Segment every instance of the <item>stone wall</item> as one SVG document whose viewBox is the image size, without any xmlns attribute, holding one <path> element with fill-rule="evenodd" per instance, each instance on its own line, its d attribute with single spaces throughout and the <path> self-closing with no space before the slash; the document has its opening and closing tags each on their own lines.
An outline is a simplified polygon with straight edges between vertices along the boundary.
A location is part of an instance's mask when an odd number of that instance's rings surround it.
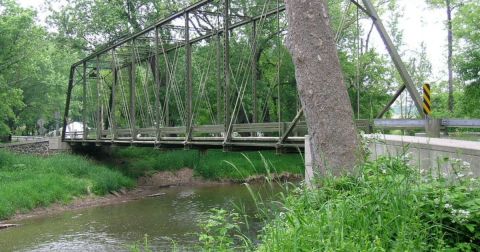
<svg viewBox="0 0 480 252">
<path fill-rule="evenodd" d="M 15 153 L 26 154 L 45 155 L 49 155 L 57 153 L 66 152 L 70 150 L 68 144 L 61 142 L 61 138 L 57 137 L 47 139 L 38 141 L 22 142 L 5 144 L 0 147 L 8 150 Z"/>
<path fill-rule="evenodd" d="M 4 148 L 10 151 L 15 153 L 26 154 L 49 155 L 49 142 L 47 141 L 39 141 L 37 142 L 32 142 L 14 143 L 8 144 L 4 146 Z"/>
</svg>

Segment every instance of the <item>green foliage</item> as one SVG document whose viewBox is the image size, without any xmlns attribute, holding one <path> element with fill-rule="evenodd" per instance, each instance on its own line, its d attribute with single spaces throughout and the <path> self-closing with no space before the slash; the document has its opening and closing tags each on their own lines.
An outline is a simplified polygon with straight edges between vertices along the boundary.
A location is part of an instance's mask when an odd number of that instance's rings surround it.
<svg viewBox="0 0 480 252">
<path fill-rule="evenodd" d="M 262 212 L 268 213 L 274 218 L 267 218 L 266 225 L 259 235 L 260 243 L 252 250 L 259 251 L 431 251 L 478 251 L 480 242 L 480 196 L 479 181 L 469 173 L 469 164 L 459 160 L 446 160 L 454 173 L 454 177 L 447 177 L 435 169 L 427 172 L 414 170 L 406 164 L 409 159 L 405 156 L 391 158 L 382 158 L 374 162 L 367 162 L 361 168 L 361 173 L 355 177 L 322 177 L 317 182 L 318 188 L 308 189 L 301 187 L 289 192 L 277 205 L 279 210 L 265 209 L 266 205 L 260 206 Z M 215 227 L 223 227 L 226 223 L 216 223 Z M 244 249 L 251 249 L 246 241 Z M 201 236 L 209 236 L 204 232 Z"/>
<path fill-rule="evenodd" d="M 461 115 L 468 118 L 480 118 L 480 82 L 476 83 L 473 83 L 465 87 L 463 94 L 459 101 L 459 110 Z"/>
<path fill-rule="evenodd" d="M 54 124 L 54 112 L 63 110 L 65 94 L 69 66 L 75 58 L 75 54 L 72 50 L 57 43 L 51 36 L 46 29 L 37 24 L 35 19 L 37 14 L 33 10 L 21 8 L 15 1 L 9 0 L 0 1 L 0 29 L 1 33 L 0 40 L 0 97 L 1 101 L 0 106 L 0 135 L 12 133 L 21 134 L 34 133 L 36 126 L 36 121 L 41 118 L 46 119 L 46 128 L 51 128 Z"/>
<path fill-rule="evenodd" d="M 436 177 L 431 174 L 422 176 L 405 164 L 405 158 L 383 158 L 378 161 L 366 164 L 363 168 L 362 175 L 358 177 L 326 178 L 320 180 L 321 188 L 310 191 L 299 191 L 285 199 L 285 211 L 274 221 L 266 227 L 261 238 L 263 243 L 258 250 L 263 251 L 294 250 L 298 248 L 316 248 L 322 251 L 329 250 L 358 251 L 425 251 L 451 249 L 453 248 L 467 251 L 478 250 L 480 224 L 478 220 L 480 209 L 478 182 L 463 174 L 456 168 L 457 174 L 454 182 L 443 177 Z"/>
<path fill-rule="evenodd" d="M 480 193 L 478 179 L 474 178 L 470 168 L 470 163 L 457 159 L 446 159 L 441 162 L 446 162 L 454 173 L 454 177 L 446 177 L 438 171 L 436 175 L 428 174 L 422 177 L 425 183 L 419 184 L 418 193 L 418 197 L 422 199 L 419 204 L 423 212 L 422 219 L 429 223 L 435 223 L 435 228 L 431 231 L 438 237 L 443 237 L 439 241 L 447 247 L 456 248 L 467 251 L 475 251 L 480 249 Z"/>
<path fill-rule="evenodd" d="M 138 177 L 156 171 L 172 171 L 187 167 L 194 169 L 196 175 L 209 179 L 228 179 L 243 180 L 250 176 L 263 174 L 289 172 L 295 174 L 303 174 L 303 160 L 301 156 L 297 154 L 286 154 L 278 155 L 273 151 L 251 152 L 223 152 L 219 150 L 209 150 L 205 153 L 201 153 L 195 150 L 185 150 L 161 151 L 150 148 L 142 148 L 130 147 L 115 149 L 112 154 L 113 159 L 122 160 L 120 166 L 122 171 L 129 176 L 134 177 Z M 266 167 L 263 169 L 256 169 L 259 167 Z"/>
<path fill-rule="evenodd" d="M 455 64 L 457 72 L 464 82 L 463 93 L 459 100 L 459 109 L 457 116 L 461 117 L 480 118 L 480 112 L 478 108 L 480 104 L 480 49 L 478 46 L 480 42 L 480 37 L 477 31 L 480 29 L 480 5 L 477 1 L 460 1 L 461 4 L 457 6 L 457 10 L 453 22 L 454 34 L 457 41 L 456 48 Z"/>
<path fill-rule="evenodd" d="M 0 219 L 8 218 L 17 212 L 25 212 L 37 207 L 47 206 L 52 203 L 57 202 L 68 202 L 74 197 L 92 193 L 102 195 L 110 191 L 125 187 L 132 187 L 134 182 L 119 172 L 111 170 L 104 166 L 94 164 L 85 158 L 65 154 L 61 154 L 45 158 L 33 156 L 29 156 L 9 153 L 10 152 L 0 151 Z"/>
<path fill-rule="evenodd" d="M 201 229 L 201 233 L 199 236 L 200 245 L 204 251 L 231 251 L 239 241 L 235 239 L 242 239 L 243 241 L 247 241 L 241 234 L 241 225 L 240 216 L 238 213 L 232 212 L 222 209 L 212 209 L 208 219 L 202 221 L 199 225 Z"/>
</svg>

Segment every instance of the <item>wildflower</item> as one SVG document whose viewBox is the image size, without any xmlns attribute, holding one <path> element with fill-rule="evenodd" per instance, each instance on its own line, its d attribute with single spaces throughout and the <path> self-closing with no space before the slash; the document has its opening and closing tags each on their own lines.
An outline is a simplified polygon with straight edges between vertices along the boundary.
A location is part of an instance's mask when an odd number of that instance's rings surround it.
<svg viewBox="0 0 480 252">
<path fill-rule="evenodd" d="M 449 209 L 452 208 L 452 205 L 447 203 L 444 205 L 445 209 Z M 454 209 L 453 211 L 455 211 Z"/>
<path fill-rule="evenodd" d="M 437 198 L 435 198 L 434 201 L 434 203 L 438 205 L 440 202 L 441 201 Z"/>
<path fill-rule="evenodd" d="M 470 216 L 470 212 L 467 210 L 459 209 L 457 212 L 459 216 L 464 218 L 466 219 Z"/>
<path fill-rule="evenodd" d="M 452 209 L 452 211 L 451 212 L 454 218 L 452 221 L 454 223 L 455 223 L 455 219 L 460 223 L 467 221 L 470 216 L 470 212 L 468 210 L 458 209 L 459 210 Z"/>
<path fill-rule="evenodd" d="M 464 177 L 465 175 L 462 173 L 458 173 L 457 177 L 460 178 Z"/>
<path fill-rule="evenodd" d="M 463 161 L 462 165 L 464 166 L 462 167 L 470 168 L 470 163 L 466 161 Z"/>
<path fill-rule="evenodd" d="M 468 172 L 467 176 L 468 175 L 469 176 L 473 176 L 473 172 L 472 171 Z"/>
</svg>

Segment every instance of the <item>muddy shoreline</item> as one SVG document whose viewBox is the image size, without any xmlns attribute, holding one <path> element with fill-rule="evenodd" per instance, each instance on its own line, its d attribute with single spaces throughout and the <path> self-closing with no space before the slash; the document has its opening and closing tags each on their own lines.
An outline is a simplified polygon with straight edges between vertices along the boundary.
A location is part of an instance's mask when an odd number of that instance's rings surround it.
<svg viewBox="0 0 480 252">
<path fill-rule="evenodd" d="M 156 173 L 150 176 L 142 177 L 138 179 L 136 187 L 130 190 L 122 189 L 110 192 L 110 194 L 99 196 L 93 194 L 75 198 L 70 202 L 66 204 L 58 203 L 54 203 L 46 207 L 40 207 L 26 213 L 18 213 L 8 219 L 0 221 L 0 226 L 14 224 L 19 221 L 31 218 L 39 217 L 57 214 L 62 212 L 102 206 L 120 204 L 149 197 L 161 197 L 162 193 L 162 189 L 175 186 L 214 186 L 230 184 L 251 183 L 265 183 L 267 180 L 266 176 L 251 176 L 244 180 L 227 180 L 216 181 L 208 180 L 194 176 L 192 169 L 184 168 L 174 172 L 169 171 Z M 290 182 L 299 181 L 302 179 L 302 175 L 283 173 L 281 174 L 273 174 L 268 180 Z"/>
</svg>

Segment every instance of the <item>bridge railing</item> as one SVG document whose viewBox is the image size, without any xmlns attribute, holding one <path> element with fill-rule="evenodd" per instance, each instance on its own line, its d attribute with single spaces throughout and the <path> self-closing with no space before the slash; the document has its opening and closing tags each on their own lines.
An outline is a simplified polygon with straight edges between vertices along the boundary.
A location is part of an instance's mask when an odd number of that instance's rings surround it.
<svg viewBox="0 0 480 252">
<path fill-rule="evenodd" d="M 379 129 L 420 129 L 424 128 L 427 121 L 426 119 L 374 119 L 373 124 L 374 128 Z M 442 119 L 438 121 L 440 121 L 440 125 L 445 128 L 480 128 L 480 119 Z"/>
</svg>

